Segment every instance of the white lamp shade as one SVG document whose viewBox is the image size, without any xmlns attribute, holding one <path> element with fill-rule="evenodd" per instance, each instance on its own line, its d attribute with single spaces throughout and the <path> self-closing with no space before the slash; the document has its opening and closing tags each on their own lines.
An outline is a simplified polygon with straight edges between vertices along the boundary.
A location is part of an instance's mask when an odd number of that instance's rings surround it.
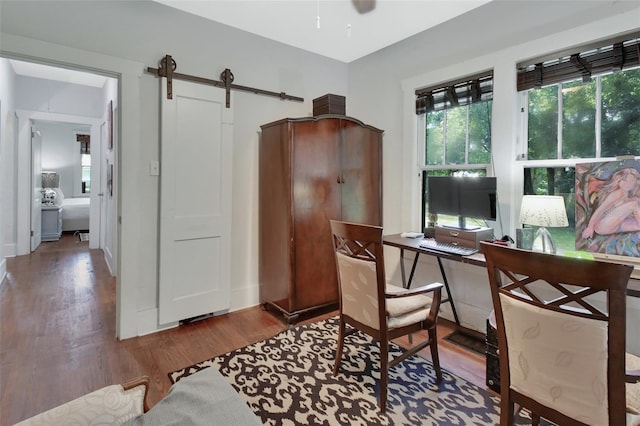
<svg viewBox="0 0 640 426">
<path fill-rule="evenodd" d="M 563 197 L 559 196 L 533 195 L 524 195 L 522 201 L 520 215 L 520 223 L 528 225 L 546 227 L 564 227 L 568 226 L 568 220 L 564 201 Z"/>
</svg>

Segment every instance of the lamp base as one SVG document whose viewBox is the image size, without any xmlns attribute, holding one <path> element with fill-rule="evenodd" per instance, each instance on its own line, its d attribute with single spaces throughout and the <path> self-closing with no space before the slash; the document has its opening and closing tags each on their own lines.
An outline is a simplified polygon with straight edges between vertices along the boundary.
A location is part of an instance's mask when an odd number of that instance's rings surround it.
<svg viewBox="0 0 640 426">
<path fill-rule="evenodd" d="M 546 253 L 555 254 L 556 252 L 556 248 L 551 236 L 547 229 L 544 227 L 540 227 L 537 231 L 534 238 L 532 249 L 534 251 Z"/>
</svg>

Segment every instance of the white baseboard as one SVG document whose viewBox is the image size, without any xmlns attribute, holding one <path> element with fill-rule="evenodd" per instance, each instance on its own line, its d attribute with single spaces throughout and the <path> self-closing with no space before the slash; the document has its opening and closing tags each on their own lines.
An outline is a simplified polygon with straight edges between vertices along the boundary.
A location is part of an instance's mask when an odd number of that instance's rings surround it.
<svg viewBox="0 0 640 426">
<path fill-rule="evenodd" d="M 179 324 L 178 322 L 166 324 L 161 327 L 158 326 L 158 311 L 157 307 L 152 309 L 149 309 L 138 312 L 138 331 L 137 336 L 141 336 L 154 333 L 160 331 L 169 329 L 177 327 Z"/>
<path fill-rule="evenodd" d="M 104 259 L 106 264 L 109 270 L 111 276 L 115 276 L 112 263 L 113 263 L 113 257 L 111 252 L 108 247 L 103 248 Z"/>
<path fill-rule="evenodd" d="M 6 260 L 7 259 L 3 258 L 1 259 L 0 260 L 0 285 L 2 285 L 3 284 L 7 274 L 6 265 Z"/>
<path fill-rule="evenodd" d="M 259 301 L 259 287 L 257 284 L 236 289 L 232 289 L 231 294 L 230 307 L 228 311 L 215 312 L 215 315 L 218 315 L 247 308 L 258 305 Z M 138 323 L 137 330 L 137 336 L 141 336 L 177 327 L 179 324 L 178 322 L 165 324 L 160 327 L 158 324 L 158 308 L 152 308 L 138 312 L 137 319 Z"/>
<path fill-rule="evenodd" d="M 259 285 L 255 284 L 238 288 L 232 288 L 230 298 L 230 307 L 229 311 L 235 311 L 246 308 L 250 307 L 255 306 L 259 303 Z"/>
<path fill-rule="evenodd" d="M 6 244 L 3 246 L 2 253 L 3 253 L 5 257 L 16 257 L 17 253 L 17 248 L 16 244 Z"/>
</svg>

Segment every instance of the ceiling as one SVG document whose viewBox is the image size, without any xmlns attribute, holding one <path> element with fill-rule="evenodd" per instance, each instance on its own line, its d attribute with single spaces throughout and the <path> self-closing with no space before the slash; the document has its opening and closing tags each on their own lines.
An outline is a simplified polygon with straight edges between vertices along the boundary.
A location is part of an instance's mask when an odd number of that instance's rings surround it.
<svg viewBox="0 0 640 426">
<path fill-rule="evenodd" d="M 465 13 L 492 0 L 153 0 L 159 3 L 270 39 L 314 53 L 348 63 Z"/>
<path fill-rule="evenodd" d="M 492 0 L 153 0 L 160 3 L 220 23 L 311 52 L 348 63 L 465 13 Z M 53 80 L 96 87 L 103 87 L 107 77 L 89 73 L 16 60 L 9 60 L 15 74 L 29 77 Z"/>
</svg>

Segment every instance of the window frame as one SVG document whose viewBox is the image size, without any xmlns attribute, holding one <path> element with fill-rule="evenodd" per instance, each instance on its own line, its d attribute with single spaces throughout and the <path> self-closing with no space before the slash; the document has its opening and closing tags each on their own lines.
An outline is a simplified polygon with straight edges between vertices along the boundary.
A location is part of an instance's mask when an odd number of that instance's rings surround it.
<svg viewBox="0 0 640 426">
<path fill-rule="evenodd" d="M 529 90 L 538 90 L 534 88 L 518 92 L 519 128 L 519 150 L 515 163 L 518 173 L 524 180 L 524 170 L 528 168 L 575 168 L 577 163 L 582 163 L 616 161 L 621 158 L 628 158 L 628 155 L 602 157 L 602 77 L 609 74 L 605 73 L 591 77 L 595 80 L 595 120 L 594 124 L 595 142 L 595 156 L 575 158 L 562 158 L 563 138 L 563 98 L 562 94 L 563 84 L 570 83 L 577 80 L 554 83 L 548 86 L 557 86 L 558 94 L 557 130 L 556 153 L 557 158 L 551 159 L 538 159 L 532 160 L 528 159 L 529 138 L 528 133 L 529 127 L 528 123 L 529 113 Z M 522 181 L 520 190 L 515 192 L 514 204 L 518 207 L 514 218 L 519 218 L 521 201 L 524 194 L 524 181 Z M 516 220 L 516 229 L 524 226 Z M 633 67 L 618 72 L 639 68 Z"/>
<path fill-rule="evenodd" d="M 416 115 L 417 139 L 417 149 L 416 156 L 419 160 L 417 165 L 420 184 L 418 186 L 419 190 L 420 214 L 420 222 L 423 229 L 427 226 L 427 216 L 425 195 L 426 193 L 424 186 L 426 183 L 422 175 L 431 171 L 438 171 L 442 170 L 451 171 L 467 171 L 480 170 L 484 171 L 486 176 L 494 176 L 493 162 L 472 164 L 468 163 L 469 143 L 469 108 L 470 104 L 464 105 L 467 109 L 465 151 L 465 164 L 447 164 L 444 162 L 446 158 L 446 150 L 443 156 L 443 164 L 431 165 L 426 164 L 426 119 L 428 112 Z M 493 153 L 490 151 L 490 157 L 493 161 Z"/>
</svg>

